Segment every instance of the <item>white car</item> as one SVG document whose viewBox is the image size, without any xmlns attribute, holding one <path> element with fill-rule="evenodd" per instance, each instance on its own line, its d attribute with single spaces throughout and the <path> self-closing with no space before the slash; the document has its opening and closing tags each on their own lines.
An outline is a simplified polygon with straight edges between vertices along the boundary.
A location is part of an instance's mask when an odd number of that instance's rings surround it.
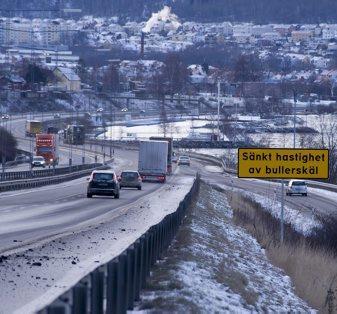
<svg viewBox="0 0 337 314">
<path fill-rule="evenodd" d="M 190 166 L 190 157 L 188 156 L 180 156 L 178 160 L 178 163 L 179 167 L 181 165 L 185 165 Z"/>
<path fill-rule="evenodd" d="M 45 168 L 46 164 L 44 157 L 40 156 L 34 156 L 32 160 L 32 167 L 40 167 Z"/>
<path fill-rule="evenodd" d="M 301 180 L 290 180 L 286 189 L 286 195 L 289 196 L 296 194 L 304 196 L 307 196 L 307 185 L 305 181 Z"/>
<path fill-rule="evenodd" d="M 128 110 L 128 108 L 124 108 L 120 111 L 125 112 L 129 111 Z"/>
</svg>

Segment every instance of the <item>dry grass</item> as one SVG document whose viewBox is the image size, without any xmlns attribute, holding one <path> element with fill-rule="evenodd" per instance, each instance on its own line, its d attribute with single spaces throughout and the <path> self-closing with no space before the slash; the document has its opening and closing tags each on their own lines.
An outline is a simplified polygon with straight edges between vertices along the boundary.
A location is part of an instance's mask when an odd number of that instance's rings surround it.
<svg viewBox="0 0 337 314">
<path fill-rule="evenodd" d="M 313 307 L 323 313 L 337 313 L 337 262 L 335 246 L 335 229 L 337 228 L 335 222 L 327 222 L 326 228 L 315 236 L 307 238 L 293 230 L 290 225 L 285 225 L 285 242 L 281 246 L 279 242 L 279 221 L 272 216 L 267 212 L 257 203 L 237 193 L 228 194 L 228 198 L 234 211 L 234 219 L 235 223 L 243 227 L 258 240 L 262 247 L 264 247 L 269 258 L 273 264 L 283 269 L 287 275 L 291 277 L 298 295 L 305 300 Z M 326 240 L 329 236 L 330 231 L 332 239 Z"/>
</svg>

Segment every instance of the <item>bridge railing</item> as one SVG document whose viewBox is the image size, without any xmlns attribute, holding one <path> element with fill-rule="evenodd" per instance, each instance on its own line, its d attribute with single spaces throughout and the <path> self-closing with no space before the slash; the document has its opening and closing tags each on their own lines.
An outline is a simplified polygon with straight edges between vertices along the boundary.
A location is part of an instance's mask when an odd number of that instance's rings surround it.
<svg viewBox="0 0 337 314">
<path fill-rule="evenodd" d="M 20 180 L 25 179 L 42 178 L 47 177 L 67 174 L 97 168 L 103 164 L 97 163 L 92 164 L 88 164 L 76 165 L 58 168 L 54 168 L 35 170 L 29 171 L 31 170 L 23 171 L 12 171 L 8 172 L 0 173 L 0 182 L 9 181 Z"/>
</svg>

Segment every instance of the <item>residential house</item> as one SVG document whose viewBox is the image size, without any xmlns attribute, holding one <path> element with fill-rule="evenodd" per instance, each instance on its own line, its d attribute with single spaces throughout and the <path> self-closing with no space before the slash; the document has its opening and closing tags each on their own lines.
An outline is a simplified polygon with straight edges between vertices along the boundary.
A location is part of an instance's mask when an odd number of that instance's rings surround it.
<svg viewBox="0 0 337 314">
<path fill-rule="evenodd" d="M 292 31 L 291 34 L 291 40 L 294 42 L 308 41 L 309 39 L 313 37 L 313 31 L 308 30 L 310 31 L 304 30 L 305 31 L 300 30 L 298 31 Z"/>
<path fill-rule="evenodd" d="M 25 79 L 18 75 L 12 74 L 8 75 L 2 76 L 0 78 L 0 86 L 2 87 L 6 87 L 6 88 L 14 91 L 23 90 L 24 90 L 26 83 Z"/>
<path fill-rule="evenodd" d="M 69 68 L 63 67 L 57 67 L 54 71 L 55 76 L 59 79 L 60 83 L 58 84 L 64 89 L 67 91 L 77 92 L 81 90 L 81 81 L 79 77 L 74 71 L 74 70 Z"/>
</svg>

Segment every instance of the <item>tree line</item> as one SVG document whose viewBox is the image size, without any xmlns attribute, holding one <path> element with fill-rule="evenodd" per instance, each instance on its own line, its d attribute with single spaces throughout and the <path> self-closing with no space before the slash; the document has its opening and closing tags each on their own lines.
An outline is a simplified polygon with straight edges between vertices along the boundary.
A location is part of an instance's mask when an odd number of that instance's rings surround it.
<svg viewBox="0 0 337 314">
<path fill-rule="evenodd" d="M 56 9 L 66 7 L 81 8 L 84 14 L 89 14 L 103 16 L 110 16 L 115 15 L 120 16 L 122 20 L 132 19 L 133 20 L 143 20 L 151 15 L 151 13 L 157 11 L 165 5 L 171 6 L 176 14 L 183 19 L 206 22 L 225 21 L 265 23 L 332 23 L 337 22 L 337 2 L 334 0 L 262 0 L 218 0 L 57 0 L 53 1 L 47 0 L 34 0 L 30 1 L 20 0 L 1 0 L 1 9 L 33 9 L 38 7 L 40 9 Z"/>
</svg>

